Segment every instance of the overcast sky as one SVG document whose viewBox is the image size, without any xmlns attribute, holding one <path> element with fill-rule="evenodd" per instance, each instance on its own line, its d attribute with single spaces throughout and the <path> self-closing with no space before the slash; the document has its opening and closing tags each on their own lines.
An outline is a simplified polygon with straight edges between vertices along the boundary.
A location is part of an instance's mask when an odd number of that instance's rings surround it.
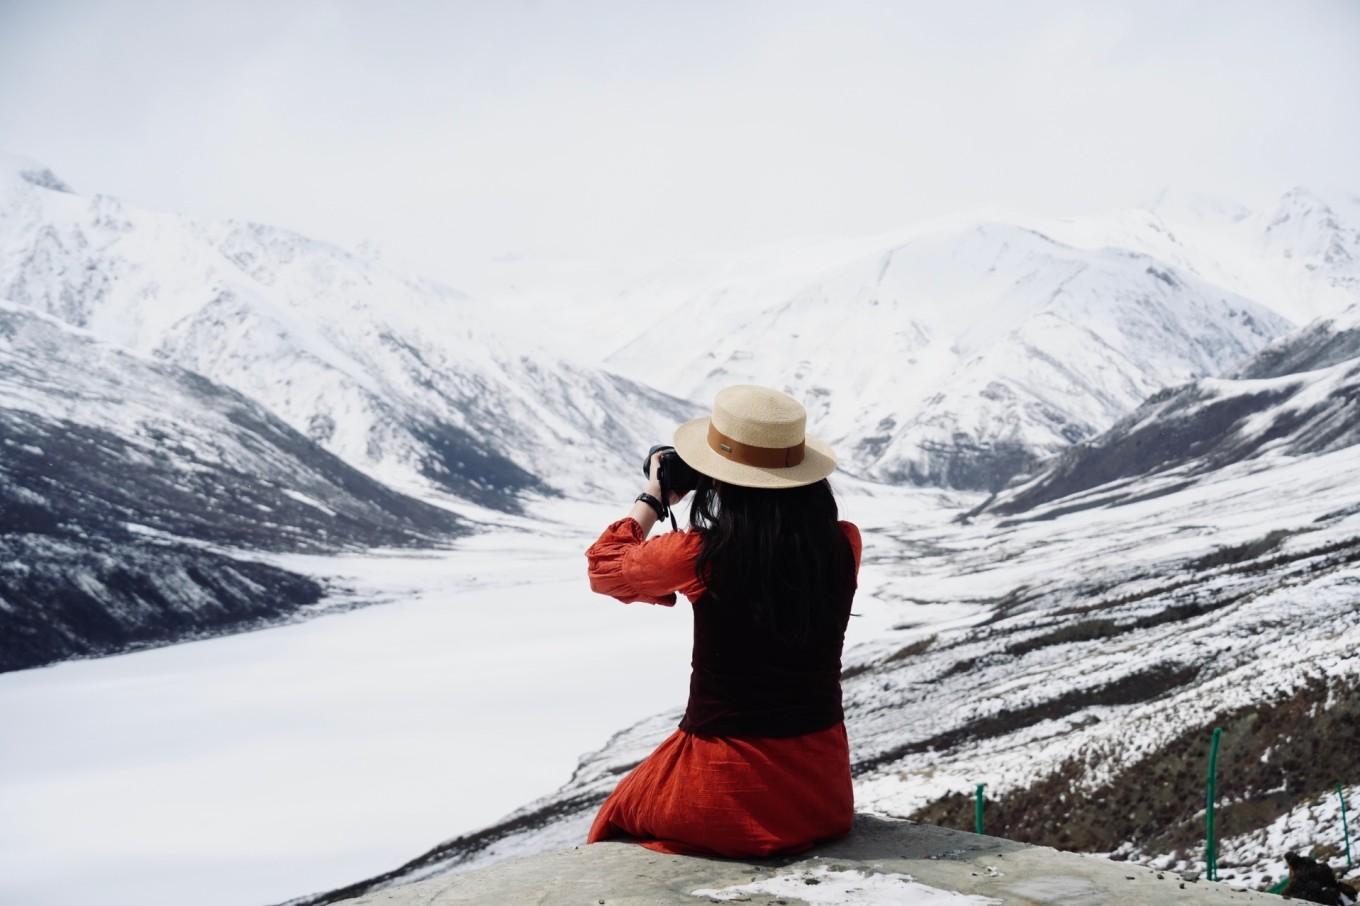
<svg viewBox="0 0 1360 906">
<path fill-rule="evenodd" d="M 41 159 L 80 191 L 118 194 L 152 207 L 264 220 L 351 244 L 365 238 L 453 282 L 466 262 L 494 255 L 625 257 L 746 246 L 795 236 L 876 233 L 931 216 L 987 205 L 1061 214 L 1139 202 L 1167 185 L 1261 201 L 1296 183 L 1360 191 L 1360 3 L 1354 2 L 903 2 L 480 2 L 80 2 L 0 0 L 0 148 Z"/>
</svg>

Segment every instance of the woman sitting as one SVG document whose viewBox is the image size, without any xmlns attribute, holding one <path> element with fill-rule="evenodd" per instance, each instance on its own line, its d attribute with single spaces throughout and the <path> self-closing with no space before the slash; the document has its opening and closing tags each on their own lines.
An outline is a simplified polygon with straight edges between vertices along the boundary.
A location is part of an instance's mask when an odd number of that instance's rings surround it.
<svg viewBox="0 0 1360 906">
<path fill-rule="evenodd" d="M 806 412 L 796 400 L 773 389 L 739 384 L 718 392 L 712 414 L 681 424 L 674 433 L 675 453 L 699 474 L 690 511 L 690 529 L 646 539 L 656 520 L 682 493 L 662 503 L 657 471 L 662 452 L 653 455 L 649 485 L 627 516 L 609 525 L 587 552 L 591 589 L 623 601 L 674 605 L 677 592 L 691 601 L 694 613 L 692 672 L 687 709 L 678 729 L 619 783 L 595 817 L 588 843 L 626 835 L 659 852 L 746 857 L 799 852 L 848 832 L 854 816 L 849 751 L 841 704 L 840 657 L 857 578 L 862 540 L 855 524 L 840 520 L 827 477 L 837 464 L 828 444 L 805 434 Z"/>
</svg>

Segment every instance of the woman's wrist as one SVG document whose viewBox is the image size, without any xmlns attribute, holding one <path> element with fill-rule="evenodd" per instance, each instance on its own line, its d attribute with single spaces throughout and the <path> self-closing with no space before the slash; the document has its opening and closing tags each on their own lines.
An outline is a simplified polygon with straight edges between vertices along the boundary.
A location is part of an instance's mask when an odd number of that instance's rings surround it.
<svg viewBox="0 0 1360 906">
<path fill-rule="evenodd" d="M 636 503 L 644 504 L 651 509 L 655 516 L 659 519 L 664 515 L 664 506 L 657 496 L 644 491 L 635 498 Z"/>
<path fill-rule="evenodd" d="M 639 499 L 634 501 L 628 515 L 640 525 L 642 536 L 645 538 L 659 518 L 658 514 L 650 504 Z"/>
<path fill-rule="evenodd" d="M 645 488 L 644 487 L 645 492 L 660 500 L 662 496 L 662 490 L 659 481 L 648 481 Z"/>
</svg>

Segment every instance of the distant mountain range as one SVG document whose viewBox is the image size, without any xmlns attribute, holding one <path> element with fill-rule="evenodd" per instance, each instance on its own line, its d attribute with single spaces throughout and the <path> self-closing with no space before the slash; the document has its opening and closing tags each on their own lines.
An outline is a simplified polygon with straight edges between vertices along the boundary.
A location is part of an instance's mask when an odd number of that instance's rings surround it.
<svg viewBox="0 0 1360 906">
<path fill-rule="evenodd" d="M 869 478 L 994 491 L 1067 446 L 1105 430 L 1162 387 L 1223 374 L 1283 331 L 1360 302 L 1360 197 L 1342 192 L 1325 196 L 1299 186 L 1257 210 L 1207 196 L 1167 192 L 1139 207 L 1070 219 L 994 213 L 951 217 L 871 238 L 787 241 L 743 253 L 679 256 L 654 262 L 504 261 L 480 281 L 477 298 L 492 300 L 511 336 L 520 324 L 537 339 L 560 339 L 563 349 L 595 349 L 607 366 L 702 405 L 727 381 L 756 380 L 784 388 L 809 402 L 813 429 L 837 443 L 844 468 Z"/>
<path fill-rule="evenodd" d="M 1173 409 L 1210 434 L 1193 411 L 1244 412 L 1259 400 L 1311 400 L 1303 378 L 1247 388 L 1227 381 L 1344 355 L 1356 342 L 1351 328 L 1326 332 L 1330 353 L 1298 335 L 1279 340 L 1303 314 L 1355 301 L 1360 251 L 1353 198 L 1329 203 L 1296 189 L 1265 215 L 1202 199 L 1163 198 L 1146 209 L 1079 221 L 964 221 L 915 227 L 893 237 L 776 250 L 694 273 L 679 265 L 613 294 L 547 281 L 534 290 L 534 308 L 496 312 L 496 293 L 478 299 L 324 242 L 258 223 L 205 221 L 142 209 L 105 195 L 82 195 L 37 162 L 0 157 L 0 295 L 10 340 L 0 348 L 0 411 L 9 432 L 0 448 L 7 544 L 32 543 L 39 523 L 86 530 L 91 550 L 133 525 L 153 527 L 160 541 L 258 551 L 395 543 L 438 544 L 470 528 L 447 513 L 518 512 L 542 496 L 612 497 L 631 485 L 639 454 L 694 414 L 727 382 L 756 381 L 785 388 L 808 403 L 811 429 L 836 443 L 844 469 L 871 479 L 995 492 L 997 511 L 1156 466 L 1146 456 L 1115 452 L 1170 424 Z M 262 522 L 223 495 L 226 479 L 181 481 L 188 454 L 214 436 L 239 441 L 229 460 L 275 516 Z M 41 657 L 118 647 L 76 634 Z M 250 419 L 223 427 L 212 402 L 229 398 Z M 199 596 L 185 585 L 150 609 L 188 608 Z M 75 388 L 93 403 L 61 418 L 59 400 Z M 45 517 L 20 499 L 45 481 Z M 94 595 L 110 613 L 123 607 L 107 583 Z M 1346 439 L 1344 409 L 1313 413 L 1338 424 L 1337 444 Z M 162 627 L 144 637 L 170 641 L 180 630 Z M 103 501 L 90 511 L 72 505 L 88 495 Z M 272 444 L 288 454 L 256 456 Z"/>
<path fill-rule="evenodd" d="M 1165 385 L 1227 370 L 1289 328 L 1290 322 L 1261 303 L 1213 285 L 1144 253 L 1115 248 L 1079 249 L 1030 229 L 1009 224 L 981 224 L 958 230 L 930 232 L 867 253 L 823 275 L 787 297 L 752 310 L 720 293 L 704 296 L 704 307 L 685 307 L 609 358 L 609 363 L 632 373 L 645 366 L 655 337 L 666 336 L 673 360 L 656 371 L 663 388 L 702 400 L 732 381 L 774 384 L 807 401 L 816 426 L 838 446 L 846 469 L 877 480 L 994 490 L 1045 458 L 1101 431 Z"/>
<path fill-rule="evenodd" d="M 412 492 L 440 491 L 494 509 L 519 510 L 524 494 L 588 493 L 618 487 L 617 474 L 697 407 L 614 374 L 522 344 L 512 347 L 479 326 L 475 302 L 456 291 L 393 271 L 374 260 L 278 228 L 247 222 L 207 222 L 141 209 L 105 195 L 82 196 L 35 162 L 0 158 L 0 299 L 38 310 L 138 354 L 177 364 L 252 397 L 299 431 L 355 467 Z"/>
<path fill-rule="evenodd" d="M 348 463 L 407 491 L 438 490 L 490 508 L 518 509 L 523 494 L 601 493 L 617 486 L 612 476 L 729 382 L 752 381 L 780 386 L 807 402 L 814 430 L 836 443 L 845 469 L 871 479 L 994 491 L 1073 444 L 1096 436 L 1164 387 L 1225 373 L 1297 323 L 1356 301 L 1360 285 L 1360 201 L 1348 196 L 1327 202 L 1303 189 L 1291 190 L 1267 213 L 1201 197 L 1164 195 L 1146 208 L 1081 219 L 952 222 L 923 225 L 886 238 L 798 247 L 689 271 L 679 264 L 610 293 L 578 276 L 540 280 L 530 309 L 493 312 L 505 292 L 477 299 L 322 242 L 256 223 L 212 222 L 142 210 L 105 195 L 81 196 L 40 164 L 5 157 L 0 165 L 0 298 L 41 310 L 136 352 L 174 362 L 249 395 Z M 626 324 L 637 338 L 617 345 Z"/>
</svg>

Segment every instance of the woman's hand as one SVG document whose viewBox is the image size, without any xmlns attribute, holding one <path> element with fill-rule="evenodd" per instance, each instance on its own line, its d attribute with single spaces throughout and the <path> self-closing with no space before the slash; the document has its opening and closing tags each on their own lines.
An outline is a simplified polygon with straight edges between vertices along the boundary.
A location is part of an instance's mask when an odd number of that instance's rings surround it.
<svg viewBox="0 0 1360 906">
<path fill-rule="evenodd" d="M 660 459 L 664 451 L 659 451 L 651 456 L 649 480 L 645 491 L 660 500 L 661 498 L 661 488 L 658 475 Z M 665 502 L 669 505 L 673 505 L 683 499 L 685 494 L 672 491 L 669 496 L 669 500 Z"/>
</svg>

